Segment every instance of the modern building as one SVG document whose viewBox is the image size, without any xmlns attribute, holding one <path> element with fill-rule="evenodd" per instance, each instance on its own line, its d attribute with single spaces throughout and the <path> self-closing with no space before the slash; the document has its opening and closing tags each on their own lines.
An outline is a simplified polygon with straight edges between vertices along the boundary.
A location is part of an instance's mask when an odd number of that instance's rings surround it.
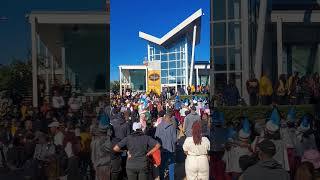
<svg viewBox="0 0 320 180">
<path fill-rule="evenodd" d="M 296 71 L 300 72 L 300 76 L 308 73 L 312 73 L 320 70 L 320 11 L 320 7 L 317 1 L 311 0 L 274 0 L 270 1 L 264 0 L 211 0 L 211 64 L 212 68 L 210 74 L 212 87 L 211 92 L 217 93 L 222 91 L 229 80 L 234 81 L 244 99 L 248 101 L 248 95 L 246 89 L 246 81 L 251 77 L 255 77 L 259 79 L 262 73 L 266 73 L 272 80 L 275 83 L 281 73 L 289 75 Z"/>
<path fill-rule="evenodd" d="M 200 43 L 201 17 L 203 14 L 201 9 L 200 9 L 190 16 L 162 37 L 160 38 L 152 36 L 143 32 L 139 32 L 139 37 L 147 41 L 147 56 L 144 61 L 144 65 L 137 66 L 135 65 L 119 66 L 120 78 L 120 93 L 127 89 L 145 91 L 149 91 L 153 90 L 159 93 L 165 88 L 173 88 L 177 91 L 183 92 L 187 92 L 187 86 L 190 85 L 201 85 L 199 84 L 207 85 L 209 81 L 209 61 L 195 61 L 195 46 Z"/>
<path fill-rule="evenodd" d="M 50 95 L 50 90 L 54 81 L 57 80 L 62 84 L 65 79 L 69 79 L 75 91 L 86 92 L 90 92 L 105 91 L 109 84 L 109 75 L 110 49 L 109 45 L 110 17 L 108 11 L 80 11 L 33 11 L 27 15 L 31 28 L 32 56 L 33 88 L 33 106 L 38 107 L 38 86 L 40 78 L 45 82 L 46 94 Z"/>
</svg>

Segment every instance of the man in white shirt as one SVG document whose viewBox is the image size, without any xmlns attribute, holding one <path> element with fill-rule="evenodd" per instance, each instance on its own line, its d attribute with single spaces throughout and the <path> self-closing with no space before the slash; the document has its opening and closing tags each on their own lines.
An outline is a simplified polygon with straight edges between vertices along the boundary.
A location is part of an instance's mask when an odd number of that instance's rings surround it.
<svg viewBox="0 0 320 180">
<path fill-rule="evenodd" d="M 59 122 L 55 121 L 51 123 L 50 123 L 48 127 L 49 127 L 51 132 L 54 136 L 54 143 L 56 146 L 60 146 L 58 145 L 62 146 L 63 145 L 64 135 L 60 130 L 59 127 L 60 126 Z"/>
<path fill-rule="evenodd" d="M 58 111 L 64 107 L 65 103 L 63 97 L 60 95 L 59 95 L 57 91 L 54 91 L 54 96 L 52 98 L 52 107 L 57 110 L 58 110 Z"/>
</svg>

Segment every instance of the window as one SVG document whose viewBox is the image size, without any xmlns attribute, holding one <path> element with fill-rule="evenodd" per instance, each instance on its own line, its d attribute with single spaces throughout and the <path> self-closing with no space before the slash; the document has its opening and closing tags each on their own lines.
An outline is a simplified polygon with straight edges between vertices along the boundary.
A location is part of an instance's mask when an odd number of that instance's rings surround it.
<svg viewBox="0 0 320 180">
<path fill-rule="evenodd" d="M 176 76 L 176 69 L 170 69 L 169 71 L 169 75 L 172 76 Z"/>
<path fill-rule="evenodd" d="M 224 89 L 227 84 L 227 74 L 223 73 L 218 73 L 214 75 L 215 81 L 215 92 L 220 93 L 222 93 Z"/>
<path fill-rule="evenodd" d="M 167 78 L 161 78 L 161 84 L 168 84 Z"/>
<path fill-rule="evenodd" d="M 169 63 L 169 67 L 170 69 L 178 67 L 176 65 L 177 61 L 170 61 Z"/>
<path fill-rule="evenodd" d="M 167 77 L 168 75 L 168 70 L 161 70 L 161 77 Z"/>
<path fill-rule="evenodd" d="M 175 53 L 170 53 L 169 56 L 169 60 L 176 60 Z"/>
<path fill-rule="evenodd" d="M 211 7 L 212 11 L 211 9 L 212 15 L 213 17 L 210 19 L 215 20 L 220 20 L 225 19 L 225 0 L 212 0 Z"/>
<path fill-rule="evenodd" d="M 218 49 L 214 49 L 214 65 L 215 71 L 222 71 L 227 69 L 226 62 L 226 49 L 224 48 L 220 48 Z"/>
<path fill-rule="evenodd" d="M 233 48 L 229 48 L 228 52 L 229 54 L 229 70 L 234 70 L 238 71 L 242 69 L 241 54 L 241 49 L 239 48 L 235 48 L 231 47 Z"/>
<path fill-rule="evenodd" d="M 168 62 L 162 62 L 161 65 L 161 69 L 168 69 Z"/>
<path fill-rule="evenodd" d="M 240 29 L 241 31 L 240 22 L 229 22 L 228 25 L 228 45 L 240 45 L 241 43 L 241 34 Z"/>
<path fill-rule="evenodd" d="M 228 0 L 228 19 L 239 19 L 240 17 L 240 0 Z"/>
<path fill-rule="evenodd" d="M 216 23 L 212 25 L 214 26 L 213 27 L 212 31 L 213 35 L 212 34 L 213 40 L 213 45 L 215 46 L 220 45 L 224 45 L 227 43 L 225 42 L 226 38 L 225 36 L 226 36 L 225 32 L 226 30 L 225 23 Z"/>
</svg>

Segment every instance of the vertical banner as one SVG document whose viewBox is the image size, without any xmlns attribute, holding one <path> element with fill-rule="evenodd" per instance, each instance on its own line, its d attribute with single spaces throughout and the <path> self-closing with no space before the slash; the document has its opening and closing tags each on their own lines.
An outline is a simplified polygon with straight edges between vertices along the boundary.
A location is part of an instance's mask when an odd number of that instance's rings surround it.
<svg viewBox="0 0 320 180">
<path fill-rule="evenodd" d="M 160 95 L 161 91 L 161 74 L 160 65 L 160 61 L 150 61 L 152 62 L 148 62 L 148 75 L 147 73 L 148 79 L 148 92 L 150 93 L 152 91 Z"/>
</svg>

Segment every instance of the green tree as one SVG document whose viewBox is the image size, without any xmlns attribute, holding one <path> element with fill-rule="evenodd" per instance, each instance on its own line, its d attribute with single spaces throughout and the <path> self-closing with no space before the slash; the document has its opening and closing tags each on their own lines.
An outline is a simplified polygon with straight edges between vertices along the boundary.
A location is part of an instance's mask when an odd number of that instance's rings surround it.
<svg viewBox="0 0 320 180">
<path fill-rule="evenodd" d="M 26 95 L 32 91 L 32 67 L 30 63 L 21 61 L 16 59 L 14 59 L 11 64 L 5 65 L 3 65 L 0 69 L 0 90 L 9 90 L 9 91 L 14 89 L 22 95 Z"/>
<path fill-rule="evenodd" d="M 110 84 L 110 88 L 112 92 L 119 92 L 120 86 L 120 82 L 115 80 L 113 81 L 111 81 Z"/>
</svg>

